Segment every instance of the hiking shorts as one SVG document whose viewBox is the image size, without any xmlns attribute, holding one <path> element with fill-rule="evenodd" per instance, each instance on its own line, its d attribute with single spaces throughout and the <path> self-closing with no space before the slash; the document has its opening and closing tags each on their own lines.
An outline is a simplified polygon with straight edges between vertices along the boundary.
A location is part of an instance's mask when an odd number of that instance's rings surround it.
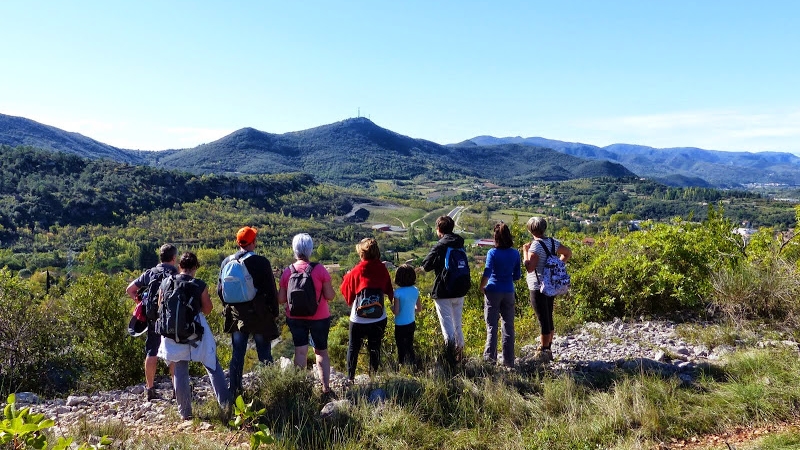
<svg viewBox="0 0 800 450">
<path fill-rule="evenodd" d="M 161 335 L 153 331 L 155 328 L 155 322 L 151 321 L 149 324 L 147 334 L 145 345 L 145 353 L 147 357 L 153 357 L 157 356 L 158 352 L 161 342 Z"/>
<path fill-rule="evenodd" d="M 324 319 L 314 320 L 287 318 L 286 322 L 291 332 L 295 348 L 310 345 L 317 350 L 327 350 L 328 344 L 328 338 L 331 322 L 330 317 Z"/>
</svg>

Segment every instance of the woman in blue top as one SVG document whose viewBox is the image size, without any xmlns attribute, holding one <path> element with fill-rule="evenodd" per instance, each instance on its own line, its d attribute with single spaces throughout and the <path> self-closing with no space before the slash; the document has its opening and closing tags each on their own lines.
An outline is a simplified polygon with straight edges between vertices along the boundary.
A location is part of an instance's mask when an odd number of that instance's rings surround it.
<svg viewBox="0 0 800 450">
<path fill-rule="evenodd" d="M 489 250 L 487 254 L 483 276 L 480 285 L 480 289 L 485 298 L 484 313 L 487 335 L 483 357 L 485 361 L 495 362 L 497 358 L 497 339 L 498 319 L 502 317 L 502 348 L 503 364 L 508 367 L 514 367 L 514 335 L 515 289 L 514 282 L 521 278 L 521 265 L 519 251 L 513 248 L 513 240 L 508 226 L 501 222 L 494 226 L 494 239 L 495 247 Z"/>
</svg>

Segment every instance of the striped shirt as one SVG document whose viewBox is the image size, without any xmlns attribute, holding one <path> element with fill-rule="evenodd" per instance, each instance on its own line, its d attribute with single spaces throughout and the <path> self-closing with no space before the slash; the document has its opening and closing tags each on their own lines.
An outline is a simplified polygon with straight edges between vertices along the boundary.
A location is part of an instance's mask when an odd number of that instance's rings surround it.
<svg viewBox="0 0 800 450">
<path fill-rule="evenodd" d="M 535 253 L 538 257 L 537 265 L 534 271 L 526 274 L 526 281 L 530 291 L 540 291 L 539 281 L 543 276 L 543 270 L 547 254 L 542 246 L 543 244 L 547 246 L 547 250 L 553 252 L 554 256 L 561 245 L 560 241 L 554 238 L 548 237 L 541 239 L 534 239 L 531 244 L 531 251 Z"/>
</svg>

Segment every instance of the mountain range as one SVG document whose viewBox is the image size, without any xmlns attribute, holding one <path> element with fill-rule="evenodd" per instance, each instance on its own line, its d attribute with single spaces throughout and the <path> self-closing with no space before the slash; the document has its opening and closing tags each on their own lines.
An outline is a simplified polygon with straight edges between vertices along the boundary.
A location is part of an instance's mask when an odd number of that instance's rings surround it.
<svg viewBox="0 0 800 450">
<path fill-rule="evenodd" d="M 312 174 L 317 180 L 341 185 L 366 184 L 376 179 L 450 179 L 475 176 L 505 186 L 522 185 L 538 181 L 556 181 L 579 178 L 640 176 L 657 179 L 669 185 L 688 186 L 739 187 L 744 183 L 774 183 L 797 184 L 800 179 L 800 157 L 786 153 L 764 153 L 726 152 L 689 148 L 661 149 L 623 144 L 603 147 L 538 138 L 497 138 L 490 136 L 479 136 L 457 144 L 443 145 L 402 135 L 381 127 L 366 118 L 353 118 L 305 130 L 280 134 L 269 133 L 250 128 L 243 128 L 212 142 L 187 149 L 155 151 L 127 150 L 108 145 L 76 133 L 69 132 L 28 119 L 0 114 L 0 145 L 25 146 L 71 153 L 90 158 L 106 158 L 126 163 L 208 174 L 248 174 L 302 172 Z"/>
<path fill-rule="evenodd" d="M 468 145 L 487 146 L 507 144 L 525 145 L 550 148 L 571 155 L 592 160 L 602 160 L 620 163 L 639 176 L 656 179 L 670 185 L 685 186 L 720 187 L 737 187 L 749 183 L 776 183 L 792 185 L 800 185 L 800 157 L 790 153 L 774 152 L 733 152 L 709 150 L 691 147 L 666 148 L 662 149 L 639 145 L 617 144 L 601 147 L 587 144 L 566 142 L 538 137 L 514 137 L 498 138 L 490 136 L 479 136 L 457 145 Z"/>
</svg>

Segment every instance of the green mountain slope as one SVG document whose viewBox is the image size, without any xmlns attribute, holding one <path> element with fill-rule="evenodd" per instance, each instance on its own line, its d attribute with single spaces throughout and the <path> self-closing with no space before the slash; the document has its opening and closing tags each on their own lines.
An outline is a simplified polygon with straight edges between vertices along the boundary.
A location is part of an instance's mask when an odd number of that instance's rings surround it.
<svg viewBox="0 0 800 450">
<path fill-rule="evenodd" d="M 365 185 L 376 179 L 453 179 L 470 176 L 488 179 L 498 184 L 517 184 L 548 180 L 562 180 L 587 177 L 623 177 L 633 175 L 619 164 L 593 161 L 528 145 L 504 146 L 478 146 L 471 143 L 461 146 L 443 146 L 429 141 L 407 137 L 378 126 L 366 118 L 354 118 L 306 130 L 281 134 L 271 134 L 251 128 L 243 128 L 214 142 L 187 149 L 159 151 L 125 150 L 103 144 L 75 133 L 71 133 L 22 118 L 0 115 L 0 143 L 15 147 L 21 145 L 71 153 L 90 158 L 103 158 L 134 164 L 146 164 L 165 169 L 175 169 L 200 174 L 270 174 L 300 172 L 312 174 L 317 180 L 342 185 L 358 184 Z"/>
<path fill-rule="evenodd" d="M 658 149 L 646 146 L 623 144 L 615 144 L 600 148 L 593 145 L 558 141 L 536 137 L 525 138 L 517 137 L 496 138 L 491 136 L 479 136 L 456 145 L 486 145 L 515 144 L 551 148 L 560 152 L 587 159 L 612 161 L 623 165 L 640 176 L 657 179 L 674 186 L 693 186 L 740 187 L 746 183 L 782 183 L 792 185 L 800 185 L 800 157 L 789 153 L 771 152 L 727 152 L 688 147 Z"/>
<path fill-rule="evenodd" d="M 467 176 L 486 178 L 499 184 L 605 176 L 620 177 L 634 175 L 619 164 L 586 160 L 551 150 L 520 145 L 502 146 L 443 146 L 429 141 L 407 137 L 382 128 L 365 118 L 356 118 L 302 131 L 279 135 L 266 133 L 250 128 L 241 129 L 217 141 L 191 149 L 179 150 L 151 162 L 157 166 L 167 168 L 179 168 L 201 173 L 276 173 L 288 171 L 300 171 L 314 175 L 316 179 L 339 184 L 364 183 L 377 179 L 408 179 L 420 176 L 431 179 L 444 179 Z"/>
<path fill-rule="evenodd" d="M 135 164 L 146 164 L 146 159 L 142 157 L 140 152 L 122 149 L 101 143 L 77 133 L 68 132 L 54 127 L 42 124 L 25 118 L 0 114 L 0 143 L 11 147 L 28 146 L 49 150 L 66 152 L 89 158 L 108 158 L 117 161 Z"/>
<path fill-rule="evenodd" d="M 263 175 L 243 177 L 235 177 L 208 175 L 200 176 L 187 173 L 121 163 L 104 159 L 88 159 L 65 153 L 46 151 L 23 147 L 0 146 L 0 229 L 7 234 L 22 229 L 47 229 L 54 225 L 69 225 L 78 226 L 88 224 L 106 225 L 123 224 L 132 216 L 206 198 L 236 199 L 269 212 L 283 210 L 287 213 L 306 216 L 313 214 L 340 214 L 350 209 L 349 198 L 332 192 L 323 194 L 316 190 L 313 195 L 302 195 L 318 185 L 308 174 Z"/>
</svg>

